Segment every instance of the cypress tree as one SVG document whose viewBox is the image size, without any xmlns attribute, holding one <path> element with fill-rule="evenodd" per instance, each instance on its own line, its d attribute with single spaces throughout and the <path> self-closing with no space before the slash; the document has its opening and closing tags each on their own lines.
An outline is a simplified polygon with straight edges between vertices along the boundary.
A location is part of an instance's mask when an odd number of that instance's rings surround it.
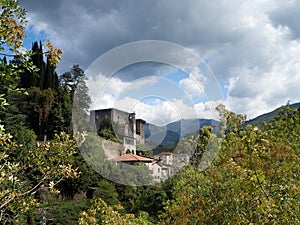
<svg viewBox="0 0 300 225">
<path fill-rule="evenodd" d="M 48 122 L 47 137 L 51 138 L 50 139 L 54 137 L 54 134 L 63 131 L 70 134 L 71 130 L 72 108 L 72 104 L 67 90 L 66 88 L 58 87 L 55 92 L 54 95 L 54 102 L 49 115 Z"/>
<path fill-rule="evenodd" d="M 34 65 L 37 66 L 40 70 L 39 64 L 40 64 L 38 56 L 39 52 L 39 47 L 37 42 L 34 42 L 32 46 L 32 54 L 31 59 Z M 40 82 L 39 81 L 39 77 L 37 77 L 37 74 L 27 73 L 26 75 L 28 76 L 29 82 L 29 87 L 37 87 Z M 38 75 L 40 75 L 39 72 L 40 72 L 39 70 Z"/>
<path fill-rule="evenodd" d="M 3 59 L 3 64 L 7 65 L 7 60 L 5 55 Z"/>
<path fill-rule="evenodd" d="M 49 88 L 53 85 L 51 85 L 52 81 L 52 73 L 53 73 L 51 65 L 49 61 L 49 59 L 47 56 L 46 71 L 44 86 L 45 88 Z"/>
<path fill-rule="evenodd" d="M 38 68 L 38 72 L 37 73 L 33 73 L 28 71 L 25 71 L 21 76 L 21 87 L 26 88 L 34 87 L 38 87 L 42 90 L 46 88 L 44 88 L 45 72 L 45 63 L 43 60 L 43 53 L 42 44 L 39 45 L 37 41 L 32 44 L 32 51 L 31 60 L 33 64 L 34 65 Z"/>
<path fill-rule="evenodd" d="M 59 81 L 57 73 L 55 72 L 54 76 L 53 77 L 53 88 L 56 89 L 59 87 Z"/>
<path fill-rule="evenodd" d="M 4 57 L 0 59 L 0 93 L 2 94 L 6 93 L 7 88 L 4 86 L 6 86 L 3 78 L 8 66 L 7 63 L 6 57 L 4 55 Z"/>
<path fill-rule="evenodd" d="M 46 89 L 44 86 L 45 74 L 45 63 L 43 59 L 43 51 L 42 44 L 40 41 L 40 44 L 38 52 L 38 65 L 37 65 L 39 69 L 40 78 L 39 81 L 39 86 L 41 90 Z"/>
<path fill-rule="evenodd" d="M 56 72 L 55 71 L 55 66 L 51 64 L 49 59 L 47 56 L 46 73 L 44 85 L 44 89 L 49 88 L 53 89 L 57 89 L 58 85 L 59 85 L 58 76 Z"/>
</svg>

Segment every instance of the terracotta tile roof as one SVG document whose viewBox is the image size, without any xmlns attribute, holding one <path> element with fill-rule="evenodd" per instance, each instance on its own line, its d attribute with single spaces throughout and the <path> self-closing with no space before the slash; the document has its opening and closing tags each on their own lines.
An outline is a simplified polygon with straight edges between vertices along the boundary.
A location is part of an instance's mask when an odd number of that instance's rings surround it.
<svg viewBox="0 0 300 225">
<path fill-rule="evenodd" d="M 172 153 L 170 152 L 160 152 L 162 153 L 158 153 L 158 155 L 172 155 Z"/>
<path fill-rule="evenodd" d="M 182 153 L 174 153 L 173 156 L 188 156 L 188 154 Z"/>
<path fill-rule="evenodd" d="M 152 162 L 154 159 L 149 158 L 137 155 L 131 154 L 124 154 L 124 155 L 116 157 L 117 158 L 114 158 L 115 161 L 128 162 Z"/>
</svg>

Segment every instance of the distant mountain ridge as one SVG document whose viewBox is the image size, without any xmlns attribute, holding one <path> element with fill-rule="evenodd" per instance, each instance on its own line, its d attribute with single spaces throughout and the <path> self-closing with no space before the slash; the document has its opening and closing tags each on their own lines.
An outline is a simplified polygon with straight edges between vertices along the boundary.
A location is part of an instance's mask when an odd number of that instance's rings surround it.
<svg viewBox="0 0 300 225">
<path fill-rule="evenodd" d="M 176 142 L 186 135 L 191 134 L 197 133 L 203 126 L 208 126 L 210 125 L 215 127 L 219 127 L 219 122 L 215 120 L 211 119 L 185 119 L 170 123 L 165 126 L 159 126 L 152 124 L 146 123 L 145 128 L 145 134 L 146 142 L 152 147 L 157 147 L 158 145 L 167 146 L 174 146 Z M 259 126 L 263 124 L 263 122 L 269 122 L 277 116 L 279 111 L 283 106 L 268 113 L 263 114 L 253 119 L 246 121 L 246 125 L 251 124 L 255 126 Z M 300 108 L 300 103 L 290 104 L 290 108 Z"/>
<path fill-rule="evenodd" d="M 277 117 L 279 114 L 279 110 L 282 109 L 283 106 L 280 107 L 272 111 L 261 115 L 247 121 L 246 120 L 246 125 L 249 124 L 253 125 L 254 126 L 260 126 L 264 123 L 262 122 L 269 122 L 273 119 Z M 289 107 L 295 109 L 300 107 L 300 102 L 298 103 L 290 104 Z"/>
<path fill-rule="evenodd" d="M 219 122 L 211 119 L 185 119 L 174 122 L 173 122 L 162 127 L 147 123 L 145 126 L 145 137 L 147 141 L 148 144 L 153 145 L 157 145 L 159 144 L 165 146 L 172 146 L 181 138 L 189 134 L 193 134 L 198 132 L 203 126 L 208 126 L 210 125 L 218 128 Z"/>
</svg>

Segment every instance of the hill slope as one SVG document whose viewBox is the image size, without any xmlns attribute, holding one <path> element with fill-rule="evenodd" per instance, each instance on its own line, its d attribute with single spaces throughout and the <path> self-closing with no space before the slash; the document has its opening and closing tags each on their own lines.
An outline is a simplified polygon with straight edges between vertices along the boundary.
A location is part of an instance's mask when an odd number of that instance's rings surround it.
<svg viewBox="0 0 300 225">
<path fill-rule="evenodd" d="M 151 146 L 155 145 L 156 146 L 160 145 L 167 146 L 172 146 L 181 138 L 189 134 L 197 133 L 203 126 L 207 126 L 209 125 L 217 127 L 219 123 L 217 121 L 210 119 L 187 119 L 185 120 L 180 120 L 166 125 L 166 126 L 162 127 L 151 124 L 146 124 L 145 129 L 145 137 L 147 141 L 147 143 Z"/>
<path fill-rule="evenodd" d="M 210 125 L 215 127 L 219 127 L 219 122 L 211 119 L 183 119 L 166 125 L 162 127 L 147 123 L 145 126 L 145 136 L 147 144 L 154 148 L 159 145 L 166 146 L 174 146 L 176 142 L 186 135 L 196 133 L 204 126 Z M 246 121 L 246 125 L 251 124 L 255 126 L 259 126 L 263 124 L 263 122 L 268 122 L 278 116 L 279 110 L 283 107 L 279 107 L 271 112 L 261 115 L 253 119 Z M 296 108 L 300 107 L 300 103 L 290 104 L 290 108 Z"/>
<path fill-rule="evenodd" d="M 246 121 L 246 124 L 250 124 L 254 126 L 260 126 L 264 123 L 262 122 L 269 122 L 273 119 L 278 116 L 279 110 L 284 106 L 282 106 L 268 113 L 263 114 L 253 119 Z M 292 108 L 298 108 L 300 107 L 300 103 L 296 103 L 289 106 Z"/>
</svg>

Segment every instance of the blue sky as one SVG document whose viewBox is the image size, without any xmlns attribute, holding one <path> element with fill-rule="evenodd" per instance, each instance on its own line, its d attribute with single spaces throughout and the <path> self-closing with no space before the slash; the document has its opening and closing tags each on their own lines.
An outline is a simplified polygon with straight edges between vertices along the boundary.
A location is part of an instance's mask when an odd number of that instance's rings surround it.
<svg viewBox="0 0 300 225">
<path fill-rule="evenodd" d="M 62 60 L 57 69 L 59 74 L 69 70 L 73 64 L 79 64 L 86 72 L 99 58 L 125 44 L 145 40 L 162 41 L 158 48 L 136 48 L 113 57 L 90 75 L 88 82 L 91 96 L 94 101 L 93 107 L 97 108 L 115 106 L 130 110 L 134 108 L 141 117 L 153 121 L 157 118 L 164 118 L 160 121 L 170 122 L 178 119 L 178 112 L 187 117 L 199 116 L 204 117 L 216 117 L 212 109 L 220 103 L 224 103 L 226 107 L 238 113 L 247 114 L 249 119 L 285 104 L 288 100 L 292 103 L 300 101 L 300 93 L 298 85 L 300 81 L 300 28 L 299 23 L 300 1 L 296 0 L 281 1 L 271 0 L 262 1 L 258 0 L 251 1 L 223 0 L 215 2 L 188 0 L 183 4 L 178 0 L 150 1 L 143 0 L 137 1 L 108 1 L 104 0 L 98 1 L 63 0 L 43 1 L 20 1 L 28 11 L 27 17 L 29 22 L 28 36 L 25 40 L 25 46 L 30 48 L 32 40 L 43 40 L 50 39 L 55 46 L 64 50 Z M 134 63 L 129 67 L 118 68 L 119 72 L 110 77 L 106 87 L 102 88 L 102 82 L 108 79 L 105 72 L 115 63 L 133 59 L 137 54 L 156 55 L 158 59 L 172 58 L 185 72 L 168 65 L 164 65 L 160 62 L 146 63 Z M 163 46 L 167 43 L 174 43 L 203 59 L 202 63 L 196 62 L 188 55 L 169 51 Z M 165 101 L 156 101 L 146 95 L 152 95 Z M 193 103 L 192 107 L 186 104 L 187 99 Z M 188 97 L 183 99 L 183 92 Z"/>
<path fill-rule="evenodd" d="M 38 32 L 34 32 L 33 29 L 33 25 L 28 27 L 25 30 L 26 35 L 24 39 L 23 40 L 24 47 L 27 49 L 31 49 L 33 41 L 42 41 L 42 43 L 47 40 L 47 33 L 46 35 L 45 31 L 41 30 Z"/>
</svg>

